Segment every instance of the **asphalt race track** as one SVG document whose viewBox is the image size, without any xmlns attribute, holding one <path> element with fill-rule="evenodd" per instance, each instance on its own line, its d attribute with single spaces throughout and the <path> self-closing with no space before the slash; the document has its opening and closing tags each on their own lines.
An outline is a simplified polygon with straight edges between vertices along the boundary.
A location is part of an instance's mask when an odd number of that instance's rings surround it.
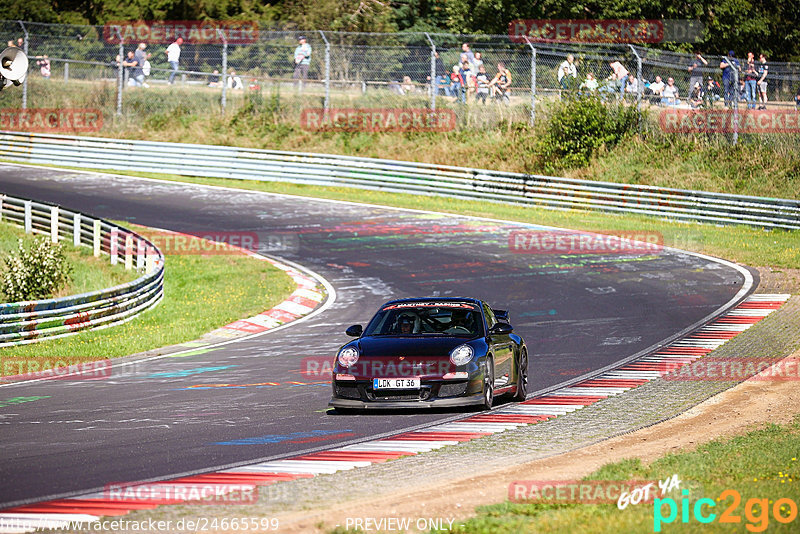
<svg viewBox="0 0 800 534">
<path fill-rule="evenodd" d="M 46 201 L 99 216 L 184 232 L 256 232 L 269 253 L 305 266 L 327 279 L 337 292 L 331 309 L 289 328 L 231 344 L 198 355 L 151 360 L 105 380 L 62 380 L 15 384 L 0 388 L 0 400 L 21 397 L 42 397 L 34 401 L 0 407 L 0 478 L 0 507 L 99 488 L 110 482 L 140 481 L 259 459 L 275 458 L 452 418 L 453 412 L 384 413 L 350 416 L 326 414 L 331 389 L 324 379 L 306 377 L 299 371 L 304 357 L 333 357 L 337 348 L 349 339 L 342 332 L 350 324 L 367 322 L 378 306 L 390 298 L 431 295 L 476 296 L 509 311 L 516 331 L 526 339 L 530 354 L 530 391 L 537 391 L 605 366 L 648 348 L 713 313 L 735 296 L 746 279 L 737 269 L 700 257 L 668 250 L 653 254 L 559 256 L 510 252 L 508 235 L 520 225 L 343 203 L 108 176 L 0 164 L 0 193 Z M 195 387 L 211 384 L 249 384 L 275 382 L 277 386 Z M 170 286 L 168 261 L 166 291 L 176 290 Z"/>
</svg>

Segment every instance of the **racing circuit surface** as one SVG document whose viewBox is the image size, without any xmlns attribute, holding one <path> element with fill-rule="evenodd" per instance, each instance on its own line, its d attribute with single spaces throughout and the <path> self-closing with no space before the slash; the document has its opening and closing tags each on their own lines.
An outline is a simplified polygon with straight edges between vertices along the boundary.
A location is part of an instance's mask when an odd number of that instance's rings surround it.
<svg viewBox="0 0 800 534">
<path fill-rule="evenodd" d="M 91 490 L 112 482 L 141 481 L 250 461 L 275 458 L 433 423 L 454 416 L 454 412 L 383 412 L 352 416 L 328 414 L 330 387 L 326 379 L 301 374 L 303 357 L 333 357 L 337 348 L 350 339 L 342 332 L 353 323 L 365 324 L 379 306 L 389 299 L 414 296 L 473 296 L 510 311 L 511 322 L 527 344 L 530 354 L 529 391 L 541 390 L 621 360 L 658 343 L 720 309 L 738 293 L 746 279 L 738 269 L 694 255 L 667 250 L 647 255 L 636 254 L 567 256 L 515 253 L 509 250 L 509 234 L 521 225 L 453 216 L 131 178 L 0 164 L 0 193 L 46 201 L 98 216 L 183 232 L 257 232 L 263 245 L 280 245 L 271 254 L 310 268 L 333 284 L 337 298 L 330 309 L 296 325 L 194 355 L 156 359 L 135 365 L 135 373 L 116 374 L 107 380 L 63 380 L 13 384 L 0 388 L 0 398 L 41 397 L 34 401 L 1 407 L 0 507 Z M 203 387 L 212 384 L 242 385 L 273 382 L 275 386 Z M 176 291 L 170 286 L 168 259 L 165 291 Z"/>
</svg>

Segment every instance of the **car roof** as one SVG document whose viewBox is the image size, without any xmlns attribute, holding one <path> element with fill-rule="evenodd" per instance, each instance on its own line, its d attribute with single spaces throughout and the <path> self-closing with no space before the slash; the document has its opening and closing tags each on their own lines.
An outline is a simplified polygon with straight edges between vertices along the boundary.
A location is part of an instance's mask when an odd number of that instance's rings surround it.
<svg viewBox="0 0 800 534">
<path fill-rule="evenodd" d="M 426 302 L 464 302 L 479 305 L 483 304 L 480 299 L 465 297 L 445 297 L 432 296 L 428 297 L 417 297 L 391 300 L 382 305 L 385 306 L 390 304 L 403 303 Z"/>
</svg>

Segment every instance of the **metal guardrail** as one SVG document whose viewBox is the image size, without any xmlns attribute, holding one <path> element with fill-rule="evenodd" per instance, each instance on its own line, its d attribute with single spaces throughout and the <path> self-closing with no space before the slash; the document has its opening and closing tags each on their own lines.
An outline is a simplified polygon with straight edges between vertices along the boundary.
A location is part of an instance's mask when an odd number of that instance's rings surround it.
<svg viewBox="0 0 800 534">
<path fill-rule="evenodd" d="M 138 313 L 156 305 L 163 298 L 164 257 L 160 250 L 145 238 L 136 233 L 103 220 L 48 204 L 4 195 L 0 195 L 0 220 L 17 224 L 25 228 L 26 233 L 48 234 L 52 241 L 71 240 L 74 246 L 91 246 L 95 257 L 108 253 L 111 264 L 124 263 L 125 268 L 139 270 L 144 274 L 133 281 L 110 288 L 67 297 L 33 301 L 0 304 L 0 347 L 36 342 L 46 338 L 62 337 L 85 330 L 103 328 L 130 320 Z"/>
<path fill-rule="evenodd" d="M 746 196 L 641 185 L 612 183 L 379 159 L 216 146 L 12 132 L 0 132 L 0 157 L 30 163 L 75 166 L 85 168 L 164 173 L 193 176 L 284 182 L 381 190 L 393 192 L 506 202 L 555 209 L 597 210 L 618 213 L 633 213 L 687 221 L 697 221 L 721 224 L 740 224 L 767 228 L 800 229 L 800 200 Z"/>
</svg>

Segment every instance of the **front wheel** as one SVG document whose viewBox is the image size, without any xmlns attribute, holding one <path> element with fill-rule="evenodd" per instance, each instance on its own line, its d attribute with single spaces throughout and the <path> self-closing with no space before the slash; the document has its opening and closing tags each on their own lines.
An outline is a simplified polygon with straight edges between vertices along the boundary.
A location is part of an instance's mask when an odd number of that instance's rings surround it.
<svg viewBox="0 0 800 534">
<path fill-rule="evenodd" d="M 494 396 L 494 372 L 493 361 L 487 358 L 485 366 L 483 394 L 483 401 L 482 405 L 483 409 L 488 410 L 492 408 Z"/>
<path fill-rule="evenodd" d="M 528 357 L 526 348 L 521 348 L 517 372 L 517 380 L 516 391 L 514 397 L 514 401 L 521 402 L 526 400 L 528 384 Z"/>
</svg>

